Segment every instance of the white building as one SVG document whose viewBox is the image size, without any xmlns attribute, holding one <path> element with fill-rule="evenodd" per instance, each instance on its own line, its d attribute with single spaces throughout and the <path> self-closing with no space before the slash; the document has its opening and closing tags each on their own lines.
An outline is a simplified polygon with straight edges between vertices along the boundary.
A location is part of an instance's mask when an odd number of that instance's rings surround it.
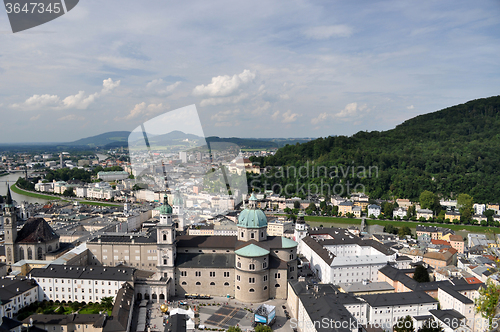
<svg viewBox="0 0 500 332">
<path fill-rule="evenodd" d="M 368 303 L 367 314 L 367 319 L 371 324 L 380 326 L 385 330 L 392 330 L 393 325 L 401 318 L 408 316 L 415 317 L 415 316 L 430 315 L 430 310 L 437 309 L 439 302 L 423 291 L 417 291 L 416 292 L 388 293 L 359 296 Z"/>
<path fill-rule="evenodd" d="M 378 281 L 378 270 L 383 267 L 389 262 L 395 262 L 397 253 L 374 240 L 365 240 L 353 235 L 345 229 L 337 228 L 314 228 L 309 231 L 309 235 L 301 241 L 300 246 L 301 253 L 309 260 L 311 268 L 323 283 L 331 283 L 335 284 L 353 282 L 360 282 L 364 280 Z"/>
<path fill-rule="evenodd" d="M 402 207 L 399 207 L 393 210 L 393 216 L 394 218 L 399 217 L 401 219 L 402 219 L 407 216 L 407 209 L 406 209 Z"/>
<path fill-rule="evenodd" d="M 1 296 L 0 307 L 0 317 L 4 317 L 13 318 L 20 309 L 33 303 L 39 301 L 39 293 L 37 283 L 27 278 L 11 278 L 3 277 L 0 281 Z"/>
<path fill-rule="evenodd" d="M 473 207 L 475 214 L 480 215 L 484 214 L 484 213 L 486 210 L 486 204 L 479 204 L 475 203 L 473 206 Z"/>
<path fill-rule="evenodd" d="M 129 177 L 129 173 L 124 171 L 112 171 L 110 172 L 98 172 L 97 177 L 102 180 L 105 181 L 112 181 L 121 180 L 125 179 Z"/>
<path fill-rule="evenodd" d="M 30 278 L 35 279 L 39 286 L 39 300 L 46 300 L 99 302 L 104 297 L 115 297 L 124 283 L 128 283 L 133 286 L 135 269 L 123 266 L 119 267 L 87 266 L 87 267 L 67 265 L 50 265 L 45 268 L 37 268 L 30 271 Z"/>
<path fill-rule="evenodd" d="M 381 213 L 381 207 L 379 205 L 371 204 L 372 205 L 368 205 L 367 209 L 369 218 L 372 214 L 376 219 Z"/>
</svg>

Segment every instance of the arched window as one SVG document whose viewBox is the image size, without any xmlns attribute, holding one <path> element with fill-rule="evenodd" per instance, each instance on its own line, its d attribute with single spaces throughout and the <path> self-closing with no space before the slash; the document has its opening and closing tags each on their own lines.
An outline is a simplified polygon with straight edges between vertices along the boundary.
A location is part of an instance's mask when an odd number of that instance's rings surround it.
<svg viewBox="0 0 500 332">
<path fill-rule="evenodd" d="M 152 299 L 156 300 L 157 298 L 157 294 L 155 293 L 152 294 Z"/>
<path fill-rule="evenodd" d="M 278 284 L 276 284 L 275 287 L 278 288 L 281 286 Z"/>
<path fill-rule="evenodd" d="M 265 233 L 261 232 L 261 236 L 263 239 L 264 235 L 264 234 Z"/>
<path fill-rule="evenodd" d="M 198 286 L 201 285 L 201 282 L 196 282 L 197 287 Z"/>
<path fill-rule="evenodd" d="M 43 249 L 40 247 L 38 247 L 38 252 L 37 254 L 38 260 L 43 260 Z"/>
<path fill-rule="evenodd" d="M 167 235 L 165 234 L 163 234 L 163 241 L 166 241 L 167 239 Z"/>
<path fill-rule="evenodd" d="M 180 284 L 183 285 L 187 285 L 187 283 L 188 282 L 184 281 Z"/>
<path fill-rule="evenodd" d="M 240 290 L 240 286 L 237 286 L 237 290 Z"/>
<path fill-rule="evenodd" d="M 20 255 L 19 259 L 22 260 L 24 260 L 25 255 L 24 254 L 24 248 L 21 247 L 20 250 Z"/>
<path fill-rule="evenodd" d="M 27 253 L 28 253 L 27 258 L 28 260 L 32 260 L 33 258 L 32 249 L 30 248 L 28 248 Z"/>
<path fill-rule="evenodd" d="M 255 270 L 255 264 L 251 263 L 253 264 L 249 264 L 249 270 Z"/>
<path fill-rule="evenodd" d="M 166 299 L 165 298 L 165 296 L 163 293 L 159 295 L 159 299 L 162 300 Z"/>
<path fill-rule="evenodd" d="M 266 286 L 264 286 L 263 290 L 267 290 L 268 287 Z"/>
<path fill-rule="evenodd" d="M 210 284 L 211 286 L 215 286 L 215 282 L 211 282 Z"/>
<path fill-rule="evenodd" d="M 225 281 L 224 286 L 229 286 L 229 284 L 230 283 L 226 282 Z"/>
<path fill-rule="evenodd" d="M 251 289 L 250 287 L 249 292 L 255 292 L 255 291 L 252 287 Z"/>
</svg>

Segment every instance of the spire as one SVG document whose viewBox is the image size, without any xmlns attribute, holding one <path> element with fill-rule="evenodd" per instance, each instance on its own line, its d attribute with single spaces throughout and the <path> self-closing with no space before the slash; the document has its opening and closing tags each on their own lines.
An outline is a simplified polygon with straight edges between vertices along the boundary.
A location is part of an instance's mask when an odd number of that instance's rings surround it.
<svg viewBox="0 0 500 332">
<path fill-rule="evenodd" d="M 6 202 L 6 207 L 10 207 L 13 206 L 13 202 L 10 190 L 10 188 L 11 187 L 7 186 L 8 188 Z"/>
</svg>

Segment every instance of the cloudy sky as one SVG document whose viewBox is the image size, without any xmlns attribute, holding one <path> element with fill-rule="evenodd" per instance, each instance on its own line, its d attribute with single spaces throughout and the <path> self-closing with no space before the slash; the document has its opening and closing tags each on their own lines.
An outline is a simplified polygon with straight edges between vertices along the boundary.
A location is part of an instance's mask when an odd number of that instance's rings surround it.
<svg viewBox="0 0 500 332">
<path fill-rule="evenodd" d="M 333 135 L 350 135 L 362 130 L 387 130 L 411 117 L 475 99 L 500 94 L 500 1 L 371 1 L 175 1 L 83 0 L 66 15 L 36 28 L 12 34 L 4 7 L 0 9 L 0 142 L 62 142 L 116 130 L 132 130 L 142 123 L 171 110 L 195 104 L 206 135 L 249 137 L 315 137 Z M 179 118 L 179 128 L 185 126 Z"/>
</svg>

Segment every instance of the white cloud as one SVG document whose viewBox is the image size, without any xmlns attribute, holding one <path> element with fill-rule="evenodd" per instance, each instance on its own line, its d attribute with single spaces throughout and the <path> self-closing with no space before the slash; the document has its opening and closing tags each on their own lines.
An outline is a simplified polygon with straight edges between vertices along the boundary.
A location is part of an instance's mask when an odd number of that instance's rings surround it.
<svg viewBox="0 0 500 332">
<path fill-rule="evenodd" d="M 406 108 L 410 110 L 414 109 L 414 105 L 411 105 Z"/>
<path fill-rule="evenodd" d="M 78 116 L 74 114 L 69 114 L 71 115 L 68 115 L 58 118 L 58 121 L 81 121 L 85 120 L 85 118 L 81 116 Z"/>
<path fill-rule="evenodd" d="M 232 77 L 228 75 L 213 77 L 211 83 L 206 85 L 199 85 L 195 87 L 192 93 L 196 96 L 225 97 L 232 94 L 238 90 L 241 87 L 251 82 L 255 79 L 256 75 L 255 73 L 247 69 L 245 69 L 241 74 L 233 75 Z"/>
<path fill-rule="evenodd" d="M 146 89 L 151 90 L 161 95 L 168 95 L 172 93 L 181 83 L 182 82 L 178 81 L 170 85 L 165 85 L 165 84 L 164 80 L 160 78 L 161 79 L 155 79 L 150 82 L 146 84 Z"/>
<path fill-rule="evenodd" d="M 211 116 L 211 119 L 219 122 L 226 121 L 227 119 L 239 114 L 240 114 L 240 110 L 238 109 L 234 109 L 236 110 L 231 110 L 221 111 Z"/>
<path fill-rule="evenodd" d="M 27 99 L 23 103 L 19 104 L 12 104 L 11 107 L 16 108 L 24 108 L 31 109 L 44 107 L 49 106 L 55 106 L 60 102 L 60 98 L 56 95 L 48 95 L 50 94 L 39 95 L 35 94 Z"/>
<path fill-rule="evenodd" d="M 163 103 L 146 105 L 146 104 L 147 103 L 143 102 L 139 104 L 136 104 L 134 108 L 132 109 L 128 115 L 123 118 L 116 118 L 116 120 L 124 120 L 122 119 L 129 120 L 135 118 L 139 116 L 151 116 L 166 110 L 169 109 L 169 105 L 163 105 Z"/>
<path fill-rule="evenodd" d="M 252 111 L 251 112 L 256 115 L 261 115 L 270 108 L 271 104 L 271 103 L 267 101 L 263 105 L 258 107 Z"/>
<path fill-rule="evenodd" d="M 346 25 L 331 25 L 329 26 L 321 26 L 313 27 L 306 29 L 303 33 L 306 37 L 318 40 L 323 39 L 327 39 L 333 37 L 347 37 L 351 36 L 353 32 L 352 28 Z"/>
<path fill-rule="evenodd" d="M 339 118 L 340 119 L 345 119 L 356 116 L 359 116 L 358 112 L 362 112 L 364 111 L 369 112 L 370 110 L 368 109 L 366 103 L 358 107 L 358 104 L 355 102 L 347 104 L 345 108 L 339 112 L 333 114 L 325 112 L 320 113 L 316 118 L 311 119 L 311 124 L 316 125 L 328 120 L 329 119 Z"/>
<path fill-rule="evenodd" d="M 41 116 L 41 114 L 37 114 L 39 115 L 33 116 L 30 118 L 30 121 L 34 121 L 38 120 Z"/>
<path fill-rule="evenodd" d="M 242 93 L 242 94 L 235 96 L 225 97 L 221 97 L 204 99 L 200 102 L 200 106 L 203 107 L 211 105 L 213 106 L 217 105 L 222 104 L 232 103 L 235 104 L 249 97 L 250 96 L 246 93 Z"/>
<path fill-rule="evenodd" d="M 84 91 L 79 91 L 77 94 L 68 96 L 61 101 L 59 96 L 46 94 L 42 95 L 34 95 L 25 100 L 23 103 L 17 104 L 12 104 L 11 107 L 16 108 L 21 108 L 27 110 L 29 110 L 47 107 L 57 109 L 85 109 L 98 98 L 101 96 L 109 93 L 120 85 L 120 80 L 114 81 L 110 78 L 103 80 L 103 87 L 101 91 L 87 96 Z"/>
<path fill-rule="evenodd" d="M 238 121 L 227 121 L 225 122 L 219 122 L 215 123 L 214 127 L 228 127 L 239 126 L 240 124 L 240 122 Z"/>
<path fill-rule="evenodd" d="M 282 122 L 284 123 L 288 123 L 295 122 L 300 115 L 297 113 L 292 113 L 292 111 L 291 110 L 287 110 L 282 116 Z"/>
<path fill-rule="evenodd" d="M 271 116 L 272 119 L 275 120 L 279 120 L 283 123 L 291 123 L 296 121 L 299 116 L 301 116 L 300 114 L 296 113 L 292 113 L 292 111 L 290 110 L 285 111 L 287 112 L 282 113 L 279 111 L 274 112 Z M 281 117 L 280 115 L 281 113 Z"/>
</svg>

